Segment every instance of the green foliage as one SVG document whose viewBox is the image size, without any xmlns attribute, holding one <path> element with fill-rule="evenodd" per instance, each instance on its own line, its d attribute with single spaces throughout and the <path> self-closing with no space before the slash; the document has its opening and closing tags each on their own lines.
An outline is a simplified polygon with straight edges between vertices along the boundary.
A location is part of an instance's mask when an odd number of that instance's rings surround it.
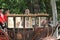
<svg viewBox="0 0 60 40">
<path fill-rule="evenodd" d="M 0 7 L 11 9 L 9 10 L 13 13 L 20 13 L 24 12 L 24 11 L 28 6 L 27 7 L 27 2 L 24 1 L 26 0 L 0 0 L 0 4 L 1 6 Z"/>
<path fill-rule="evenodd" d="M 15 14 L 19 13 L 18 14 L 20 13 L 24 13 L 24 10 L 27 8 L 29 8 L 32 13 L 34 10 L 34 6 L 37 2 L 39 4 L 40 12 L 44 12 L 45 14 L 45 12 L 51 15 L 49 16 L 52 16 L 52 11 L 51 7 L 50 0 L 0 0 L 0 8 L 3 7 L 1 8 L 6 8 L 10 10 L 12 14 L 13 13 L 17 13 Z M 60 0 L 56 0 L 57 11 L 58 13 L 59 14 L 60 14 L 60 4 Z M 60 20 L 60 15 L 59 16 L 58 14 L 58 20 Z"/>
<path fill-rule="evenodd" d="M 30 9 L 30 11 L 33 11 L 34 10 L 34 4 L 37 0 L 0 0 L 0 7 L 7 8 L 11 11 L 11 13 L 24 13 L 24 11 L 26 8 L 29 8 Z M 38 2 L 40 6 L 40 12 L 48 12 L 49 13 L 48 11 L 47 11 L 48 9 L 50 10 L 51 8 L 49 9 L 50 5 L 49 5 L 49 1 L 48 0 L 38 0 Z M 46 9 L 47 8 L 47 10 Z M 48 7 L 48 8 L 47 7 Z"/>
<path fill-rule="evenodd" d="M 39 0 L 39 3 L 41 12 L 46 12 L 46 9 L 45 0 Z"/>
<path fill-rule="evenodd" d="M 57 12 L 58 14 L 60 14 L 60 0 L 58 0 L 57 2 L 56 0 Z M 60 20 L 60 15 L 59 15 L 58 16 L 58 20 Z"/>
<path fill-rule="evenodd" d="M 38 1 L 39 6 L 40 8 L 40 12 L 45 12 L 50 14 L 50 16 L 52 16 L 52 12 L 50 2 L 50 0 L 5 0 L 0 0 L 0 7 L 7 8 L 12 12 L 10 13 L 17 13 L 15 14 L 20 13 L 24 13 L 24 11 L 27 7 L 28 9 L 29 7 L 30 11 L 34 11 L 34 4 L 38 2 L 36 1 Z M 58 13 L 60 13 L 60 0 L 59 0 L 56 2 L 57 4 Z"/>
</svg>

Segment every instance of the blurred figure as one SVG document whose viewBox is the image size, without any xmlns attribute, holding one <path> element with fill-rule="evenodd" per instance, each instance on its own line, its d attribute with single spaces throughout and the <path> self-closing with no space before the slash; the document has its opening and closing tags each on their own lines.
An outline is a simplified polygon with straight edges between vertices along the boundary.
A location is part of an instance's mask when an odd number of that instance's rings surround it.
<svg viewBox="0 0 60 40">
<path fill-rule="evenodd" d="M 3 9 L 1 7 L 0 9 L 0 28 L 4 29 L 4 23 L 5 21 L 3 13 Z"/>
<path fill-rule="evenodd" d="M 5 9 L 4 12 L 4 18 L 7 23 L 7 19 L 8 21 L 7 17 L 10 13 L 9 9 Z"/>
<path fill-rule="evenodd" d="M 4 31 L 7 32 L 7 28 L 6 30 L 7 26 L 8 17 L 7 17 L 10 13 L 9 9 L 5 9 L 3 13 L 4 13 L 4 17 L 5 21 L 4 24 L 5 22 Z"/>
<path fill-rule="evenodd" d="M 57 39 L 51 36 L 49 37 L 47 37 L 42 40 L 57 40 Z"/>
<path fill-rule="evenodd" d="M 46 19 L 42 19 L 41 22 L 41 26 L 44 26 L 45 28 L 46 24 L 48 24 L 48 21 Z"/>
<path fill-rule="evenodd" d="M 29 14 L 30 12 L 31 11 L 27 8 L 25 11 L 25 14 Z"/>
</svg>

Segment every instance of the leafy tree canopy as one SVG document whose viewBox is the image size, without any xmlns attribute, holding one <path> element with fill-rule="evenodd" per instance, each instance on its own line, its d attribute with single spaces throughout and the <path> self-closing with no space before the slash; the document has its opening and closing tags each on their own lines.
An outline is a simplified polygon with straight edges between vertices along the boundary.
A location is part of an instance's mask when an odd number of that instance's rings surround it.
<svg viewBox="0 0 60 40">
<path fill-rule="evenodd" d="M 0 7 L 9 9 L 11 12 L 12 13 L 17 13 L 15 14 L 19 13 L 18 14 L 20 13 L 24 13 L 24 10 L 27 8 L 29 8 L 31 12 L 33 12 L 35 7 L 33 6 L 36 4 L 40 5 L 39 6 L 39 12 L 45 12 L 50 14 L 50 16 L 52 16 L 52 12 L 51 7 L 50 0 L 0 0 Z M 56 0 L 57 11 L 59 15 L 60 13 L 60 0 Z M 60 17 L 60 15 L 58 16 L 59 17 Z M 60 19 L 60 18 L 57 18 L 59 19 Z M 37 6 L 37 8 L 38 8 L 38 7 Z"/>
</svg>

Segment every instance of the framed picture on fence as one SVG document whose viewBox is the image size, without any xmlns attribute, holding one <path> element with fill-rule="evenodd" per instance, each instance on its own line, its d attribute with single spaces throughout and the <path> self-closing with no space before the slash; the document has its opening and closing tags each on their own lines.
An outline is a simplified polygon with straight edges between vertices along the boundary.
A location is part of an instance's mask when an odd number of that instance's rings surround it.
<svg viewBox="0 0 60 40">
<path fill-rule="evenodd" d="M 32 25 L 32 18 L 30 17 L 25 17 L 25 28 L 33 28 Z"/>
<path fill-rule="evenodd" d="M 12 17 L 8 17 L 8 28 L 14 28 L 14 18 Z"/>
<path fill-rule="evenodd" d="M 23 28 L 23 18 L 21 17 L 15 17 L 15 24 L 16 28 Z"/>
</svg>

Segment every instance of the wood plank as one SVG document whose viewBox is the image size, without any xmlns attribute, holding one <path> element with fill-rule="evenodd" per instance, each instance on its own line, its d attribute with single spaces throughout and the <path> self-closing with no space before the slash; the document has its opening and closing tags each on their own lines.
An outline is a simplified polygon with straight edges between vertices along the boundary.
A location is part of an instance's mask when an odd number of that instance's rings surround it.
<svg viewBox="0 0 60 40">
<path fill-rule="evenodd" d="M 47 14 L 10 14 L 7 16 L 14 16 L 12 17 L 16 16 L 27 17 L 32 17 L 41 16 L 45 17 L 50 15 L 46 13 Z"/>
</svg>

